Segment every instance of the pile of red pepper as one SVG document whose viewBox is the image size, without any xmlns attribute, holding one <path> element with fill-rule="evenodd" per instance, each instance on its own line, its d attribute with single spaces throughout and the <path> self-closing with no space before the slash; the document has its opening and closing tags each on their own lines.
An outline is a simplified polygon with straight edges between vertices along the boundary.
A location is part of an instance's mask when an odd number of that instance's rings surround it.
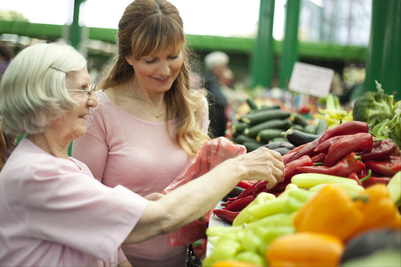
<svg viewBox="0 0 401 267">
<path fill-rule="evenodd" d="M 367 123 L 358 121 L 349 121 L 327 130 L 318 138 L 313 141 L 295 148 L 282 157 L 285 167 L 285 174 L 284 181 L 270 189 L 266 189 L 267 181 L 259 181 L 251 185 L 239 195 L 233 198 L 230 198 L 222 204 L 223 208 L 214 210 L 214 214 L 225 221 L 232 222 L 242 209 L 255 199 L 260 192 L 268 192 L 277 195 L 281 194 L 289 183 L 294 175 L 300 173 L 317 173 L 333 175 L 353 179 L 357 181 L 360 186 L 367 187 L 377 183 L 387 184 L 396 173 L 401 170 L 401 156 L 400 151 L 395 143 L 390 139 L 378 140 L 369 133 L 369 128 Z"/>
</svg>

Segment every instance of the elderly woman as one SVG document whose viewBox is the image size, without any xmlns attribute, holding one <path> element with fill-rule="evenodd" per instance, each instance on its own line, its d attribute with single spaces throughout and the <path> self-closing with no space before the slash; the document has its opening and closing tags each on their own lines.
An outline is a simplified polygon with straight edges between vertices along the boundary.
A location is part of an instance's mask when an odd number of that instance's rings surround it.
<svg viewBox="0 0 401 267">
<path fill-rule="evenodd" d="M 73 140 L 84 135 L 88 121 L 84 118 L 97 103 L 83 56 L 68 45 L 38 44 L 25 49 L 16 56 L 4 74 L 0 88 L 0 110 L 3 130 L 11 135 L 26 134 L 25 138 L 20 142 L 6 163 L 0 174 L 0 266 L 115 266 L 123 260 L 118 258 L 118 250 L 121 244 L 137 243 L 161 234 L 166 234 L 193 221 L 206 213 L 242 179 L 267 179 L 272 186 L 283 179 L 283 164 L 279 154 L 264 148 L 255 151 L 224 162 L 205 175 L 184 185 L 163 197 L 156 200 L 150 196 L 145 198 L 120 185 L 111 188 L 100 183 L 94 178 L 85 164 L 68 156 L 68 147 Z"/>
</svg>

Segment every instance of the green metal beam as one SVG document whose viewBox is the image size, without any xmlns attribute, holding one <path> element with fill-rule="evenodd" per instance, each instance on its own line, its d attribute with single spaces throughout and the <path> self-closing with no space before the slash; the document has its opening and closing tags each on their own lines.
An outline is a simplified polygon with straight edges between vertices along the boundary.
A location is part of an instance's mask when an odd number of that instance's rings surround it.
<svg viewBox="0 0 401 267">
<path fill-rule="evenodd" d="M 298 55 L 300 58 L 321 59 L 333 61 L 348 61 L 365 62 L 366 58 L 367 48 L 360 46 L 346 46 L 329 43 L 316 43 L 298 42 Z M 204 35 L 197 35 L 187 34 L 187 40 L 189 47 L 195 50 L 221 50 L 247 54 L 252 55 L 254 49 L 255 39 L 251 38 L 227 37 Z M 24 22 L 8 21 L 0 21 L 0 34 L 13 34 L 35 38 L 51 40 L 56 40 L 63 37 L 63 31 L 64 25 L 41 24 Z M 106 28 L 94 28 L 88 27 L 89 39 L 102 41 L 109 43 L 116 43 L 117 30 Z M 275 55 L 281 54 L 283 43 L 279 41 L 273 40 L 273 50 Z"/>
<path fill-rule="evenodd" d="M 272 74 L 274 69 L 274 67 L 273 34 L 272 36 L 273 31 L 274 11 L 275 0 L 260 0 L 258 31 L 254 46 L 254 52 L 251 58 L 251 85 L 254 86 L 261 85 L 264 87 L 270 87 L 271 85 Z"/>
<path fill-rule="evenodd" d="M 287 88 L 292 72 L 294 64 L 298 59 L 298 29 L 300 9 L 300 0 L 293 0 L 287 1 L 286 10 L 285 32 L 283 44 L 283 48 L 281 52 L 280 60 L 279 83 L 279 88 Z"/>
<path fill-rule="evenodd" d="M 372 0 L 372 17 L 369 44 L 366 59 L 366 68 L 365 91 L 376 91 L 375 80 L 382 84 L 385 93 L 390 94 L 397 92 L 396 98 L 400 99 L 401 81 L 401 15 L 401 0 Z"/>
</svg>

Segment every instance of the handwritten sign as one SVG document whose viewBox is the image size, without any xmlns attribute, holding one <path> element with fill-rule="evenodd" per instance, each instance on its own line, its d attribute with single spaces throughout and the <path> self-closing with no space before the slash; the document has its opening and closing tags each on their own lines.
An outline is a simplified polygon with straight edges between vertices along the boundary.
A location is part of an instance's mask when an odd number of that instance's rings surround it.
<svg viewBox="0 0 401 267">
<path fill-rule="evenodd" d="M 330 90 L 331 85 L 334 74 L 334 70 L 309 64 L 297 62 L 294 65 L 289 84 L 289 89 L 296 92 L 308 95 L 319 97 L 326 97 Z"/>
</svg>

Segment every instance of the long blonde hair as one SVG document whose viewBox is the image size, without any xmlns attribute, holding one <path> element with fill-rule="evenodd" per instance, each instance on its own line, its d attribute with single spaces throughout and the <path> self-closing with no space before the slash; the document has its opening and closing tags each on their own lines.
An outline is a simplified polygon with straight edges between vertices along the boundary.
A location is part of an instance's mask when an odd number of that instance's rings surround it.
<svg viewBox="0 0 401 267">
<path fill-rule="evenodd" d="M 183 22 L 176 7 L 167 1 L 163 0 L 137 0 L 128 5 L 119 23 L 118 30 L 118 53 L 112 61 L 107 74 L 100 83 L 100 88 L 108 89 L 127 82 L 132 78 L 134 71 L 132 67 L 126 60 L 126 56 L 132 55 L 136 60 L 145 55 L 154 54 L 163 51 L 172 46 L 177 51 L 182 50 L 184 61 L 177 79 L 173 83 L 171 89 L 165 93 L 166 104 L 168 105 L 166 120 L 168 128 L 169 112 L 172 112 L 173 117 L 178 117 L 178 124 L 175 128 L 174 137 L 170 135 L 171 140 L 176 143 L 191 157 L 195 156 L 199 146 L 200 146 L 210 139 L 207 135 L 201 132 L 200 127 L 202 119 L 202 110 L 205 106 L 204 102 L 205 92 L 199 88 L 195 90 L 192 86 L 190 75 L 190 63 L 189 65 L 190 52 L 185 45 L 186 41 L 183 26 Z"/>
</svg>

